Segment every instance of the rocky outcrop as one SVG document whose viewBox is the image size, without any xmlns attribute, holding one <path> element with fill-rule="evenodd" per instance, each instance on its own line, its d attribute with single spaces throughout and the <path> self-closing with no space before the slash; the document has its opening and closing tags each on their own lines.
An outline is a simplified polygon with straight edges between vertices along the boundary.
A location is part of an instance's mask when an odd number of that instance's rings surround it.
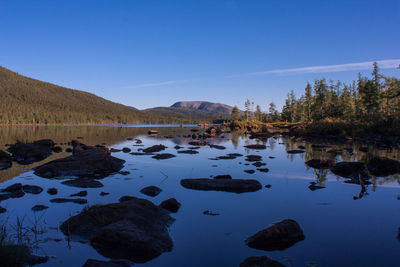
<svg viewBox="0 0 400 267">
<path fill-rule="evenodd" d="M 372 175 L 381 177 L 386 176 L 392 175 L 400 172 L 400 162 L 395 160 L 384 157 L 374 157 L 368 162 L 367 167 L 368 170 Z"/>
<path fill-rule="evenodd" d="M 189 189 L 211 191 L 221 191 L 239 193 L 259 191 L 262 187 L 261 185 L 257 180 L 247 179 L 220 179 L 198 178 L 193 179 L 191 178 L 187 178 L 180 181 L 182 186 Z"/>
<path fill-rule="evenodd" d="M 79 236 L 90 241 L 91 245 L 102 255 L 109 258 L 120 259 L 128 259 L 134 262 L 143 263 L 155 258 L 165 252 L 172 250 L 173 244 L 168 232 L 167 227 L 173 220 L 165 209 L 159 208 L 150 201 L 134 197 L 131 197 L 124 202 L 93 206 L 83 210 L 80 214 L 73 216 L 61 224 L 60 228 L 63 233 L 67 235 Z"/>
<path fill-rule="evenodd" d="M 284 250 L 292 246 L 296 243 L 305 239 L 305 235 L 297 222 L 290 219 L 286 219 L 277 223 L 265 229 L 260 231 L 246 239 L 246 243 L 249 247 L 253 248 L 267 251 L 280 250 Z"/>
<path fill-rule="evenodd" d="M 52 154 L 52 150 L 55 144 L 52 140 L 48 139 L 39 140 L 31 143 L 24 143 L 18 142 L 10 147 L 6 150 L 12 153 L 12 158 L 20 164 L 30 164 L 35 162 L 40 161 L 46 158 Z"/>
<path fill-rule="evenodd" d="M 99 149 L 89 149 L 76 152 L 71 156 L 61 159 L 54 160 L 38 167 L 34 169 L 36 175 L 46 178 L 50 178 L 70 176 L 97 176 L 104 177 L 112 173 L 117 172 L 123 168 L 125 161 L 111 156 Z"/>
<path fill-rule="evenodd" d="M 161 145 L 155 145 L 142 150 L 144 154 L 145 153 L 153 153 L 162 151 L 166 149 L 167 147 L 163 145 L 159 144 Z"/>
</svg>

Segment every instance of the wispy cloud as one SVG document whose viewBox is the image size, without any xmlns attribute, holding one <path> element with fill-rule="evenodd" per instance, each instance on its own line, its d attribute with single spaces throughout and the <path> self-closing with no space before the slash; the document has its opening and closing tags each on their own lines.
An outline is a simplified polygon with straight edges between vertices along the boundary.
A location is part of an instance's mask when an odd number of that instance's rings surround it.
<svg viewBox="0 0 400 267">
<path fill-rule="evenodd" d="M 170 80 L 168 81 L 158 82 L 150 83 L 146 83 L 135 85 L 123 87 L 123 88 L 128 89 L 142 88 L 149 87 L 154 87 L 168 85 L 180 83 L 187 81 L 188 80 Z"/>
<path fill-rule="evenodd" d="M 268 71 L 255 72 L 239 74 L 235 75 L 225 76 L 226 78 L 241 77 L 262 75 L 275 74 L 294 74 L 317 73 L 324 73 L 339 72 L 348 71 L 365 70 L 372 69 L 372 65 L 374 61 L 369 61 L 367 62 L 353 63 L 334 65 L 316 66 L 296 68 L 283 69 L 267 70 Z M 397 68 L 400 64 L 400 59 L 392 59 L 388 60 L 380 60 L 376 61 L 380 69 L 388 69 Z"/>
</svg>

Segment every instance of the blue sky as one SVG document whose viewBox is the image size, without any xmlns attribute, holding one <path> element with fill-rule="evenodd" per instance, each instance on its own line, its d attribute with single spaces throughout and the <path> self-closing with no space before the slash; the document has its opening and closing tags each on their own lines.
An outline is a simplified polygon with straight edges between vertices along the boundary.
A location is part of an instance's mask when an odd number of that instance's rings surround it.
<svg viewBox="0 0 400 267">
<path fill-rule="evenodd" d="M 91 92 L 110 100 L 142 109 L 157 106 L 168 106 L 179 100 L 202 100 L 242 106 L 247 97 L 265 109 L 272 100 L 280 107 L 291 88 L 300 96 L 307 82 L 321 77 L 348 82 L 356 78 L 358 72 L 369 74 L 367 61 L 393 60 L 382 63 L 382 74 L 400 77 L 400 70 L 392 68 L 400 61 L 400 0 L 329 1 L 203 0 L 158 0 L 103 0 L 89 1 L 0 0 L 0 64 L 21 74 L 67 87 Z M 309 67 L 339 65 L 335 67 L 313 68 Z M 358 65 L 343 65 L 351 63 L 363 63 Z"/>
</svg>

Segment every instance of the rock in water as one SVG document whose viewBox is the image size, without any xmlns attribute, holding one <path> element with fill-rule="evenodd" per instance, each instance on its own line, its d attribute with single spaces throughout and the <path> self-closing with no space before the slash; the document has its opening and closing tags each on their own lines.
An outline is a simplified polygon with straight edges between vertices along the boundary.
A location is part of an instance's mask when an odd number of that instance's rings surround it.
<svg viewBox="0 0 400 267">
<path fill-rule="evenodd" d="M 52 150 L 55 144 L 52 140 L 48 139 L 40 140 L 31 143 L 24 143 L 18 142 L 7 149 L 11 154 L 13 158 L 20 164 L 30 164 L 34 162 L 40 161 L 46 158 L 52 154 Z"/>
<path fill-rule="evenodd" d="M 96 205 L 83 210 L 80 214 L 71 217 L 60 226 L 61 231 L 65 234 L 71 234 L 89 240 L 93 247 L 101 254 L 106 257 L 111 258 L 128 259 L 134 262 L 143 263 L 155 258 L 164 252 L 171 251 L 173 247 L 173 242 L 169 235 L 167 228 L 174 219 L 168 215 L 166 210 L 158 207 L 148 200 L 134 197 L 130 197 L 130 199 L 121 203 L 114 203 L 103 205 Z"/>
<path fill-rule="evenodd" d="M 87 150 L 83 150 L 75 153 L 71 156 L 61 159 L 54 160 L 38 167 L 34 169 L 36 175 L 46 178 L 62 177 L 69 176 L 81 176 L 96 175 L 104 177 L 112 173 L 118 172 L 123 168 L 124 160 L 116 158 L 98 149 L 89 149 Z"/>
<path fill-rule="evenodd" d="M 162 190 L 159 188 L 155 186 L 150 186 L 146 187 L 140 190 L 140 192 L 146 195 L 153 197 L 157 196 Z"/>
<path fill-rule="evenodd" d="M 305 239 L 305 235 L 297 222 L 288 218 L 265 229 L 260 231 L 246 239 L 246 243 L 249 247 L 253 248 L 267 251 L 280 250 L 284 250 L 290 247 L 296 243 Z"/>
<path fill-rule="evenodd" d="M 363 163 L 359 162 L 339 162 L 334 166 L 329 169 L 335 174 L 346 178 L 353 178 L 357 177 L 362 173 L 364 172 L 365 168 Z"/>
<path fill-rule="evenodd" d="M 375 176 L 380 176 L 380 177 L 392 175 L 400 172 L 400 162 L 395 160 L 384 157 L 374 157 L 368 162 L 367 167 L 370 173 Z"/>
<path fill-rule="evenodd" d="M 1 150 L 0 151 L 0 170 L 6 169 L 11 167 L 12 165 L 12 157 L 7 153 Z"/>
<path fill-rule="evenodd" d="M 175 198 L 172 198 L 165 200 L 159 205 L 160 207 L 165 209 L 171 212 L 176 213 L 179 209 L 181 205 Z"/>
<path fill-rule="evenodd" d="M 334 166 L 335 165 L 335 161 L 330 159 L 312 159 L 304 163 L 308 166 L 315 169 L 328 169 Z"/>
<path fill-rule="evenodd" d="M 188 189 L 203 190 L 208 191 L 212 190 L 217 191 L 233 192 L 237 193 L 252 192 L 260 190 L 262 187 L 260 183 L 256 180 L 248 179 L 217 179 L 201 178 L 193 179 L 191 178 L 181 179 L 181 185 Z"/>
<path fill-rule="evenodd" d="M 284 267 L 286 266 L 276 261 L 271 259 L 266 256 L 253 256 L 247 258 L 241 263 L 240 263 L 239 267 Z"/>
</svg>

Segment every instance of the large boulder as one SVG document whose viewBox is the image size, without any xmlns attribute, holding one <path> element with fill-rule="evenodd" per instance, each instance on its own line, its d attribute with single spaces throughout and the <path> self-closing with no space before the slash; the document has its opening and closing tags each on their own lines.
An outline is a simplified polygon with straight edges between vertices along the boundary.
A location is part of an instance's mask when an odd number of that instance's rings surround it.
<svg viewBox="0 0 400 267">
<path fill-rule="evenodd" d="M 67 235 L 78 236 L 82 239 L 90 240 L 91 245 L 101 254 L 106 257 L 114 259 L 127 259 L 139 263 L 143 263 L 155 258 L 164 252 L 171 251 L 173 247 L 173 242 L 169 235 L 167 227 L 172 223 L 174 219 L 170 217 L 167 211 L 155 205 L 150 201 L 134 197 L 130 197 L 130 199 L 123 202 L 92 206 L 83 210 L 80 214 L 71 217 L 61 224 L 60 228 L 63 233 Z"/>
<path fill-rule="evenodd" d="M 384 157 L 374 157 L 368 162 L 367 167 L 370 173 L 375 176 L 387 176 L 395 174 L 399 172 L 400 172 L 400 162 L 395 160 Z"/>
<path fill-rule="evenodd" d="M 0 170 L 6 169 L 11 167 L 12 165 L 12 157 L 7 153 L 1 150 L 0 151 Z"/>
<path fill-rule="evenodd" d="M 90 149 L 86 150 L 83 150 L 63 159 L 59 159 L 49 162 L 34 169 L 36 175 L 47 178 L 74 176 L 90 176 L 92 175 L 104 177 L 112 173 L 117 172 L 123 168 L 124 160 L 116 158 L 98 149 Z"/>
<path fill-rule="evenodd" d="M 365 171 L 365 167 L 363 163 L 359 162 L 340 162 L 330 168 L 331 171 L 335 174 L 342 177 L 349 178 L 355 178 L 361 175 Z"/>
<path fill-rule="evenodd" d="M 246 243 L 249 247 L 253 248 L 267 251 L 280 250 L 284 250 L 292 246 L 296 243 L 305 239 L 305 235 L 297 222 L 291 219 L 285 219 L 265 229 L 260 231 L 246 239 Z"/>
<path fill-rule="evenodd" d="M 52 140 L 48 139 L 44 139 L 40 140 L 31 143 L 27 143 L 17 142 L 16 144 L 12 145 L 6 150 L 13 154 L 12 155 L 13 159 L 17 161 L 20 164 L 30 164 L 35 162 L 40 161 L 46 158 L 52 154 L 52 150 L 55 144 Z"/>
<path fill-rule="evenodd" d="M 243 262 L 240 263 L 239 267 L 285 267 L 285 265 L 281 264 L 281 263 L 271 259 L 266 256 L 254 256 L 246 258 Z"/>
<path fill-rule="evenodd" d="M 221 191 L 239 193 L 259 191 L 263 186 L 256 180 L 248 179 L 220 179 L 198 178 L 187 178 L 180 181 L 182 186 L 189 189 L 209 191 Z"/>
</svg>

